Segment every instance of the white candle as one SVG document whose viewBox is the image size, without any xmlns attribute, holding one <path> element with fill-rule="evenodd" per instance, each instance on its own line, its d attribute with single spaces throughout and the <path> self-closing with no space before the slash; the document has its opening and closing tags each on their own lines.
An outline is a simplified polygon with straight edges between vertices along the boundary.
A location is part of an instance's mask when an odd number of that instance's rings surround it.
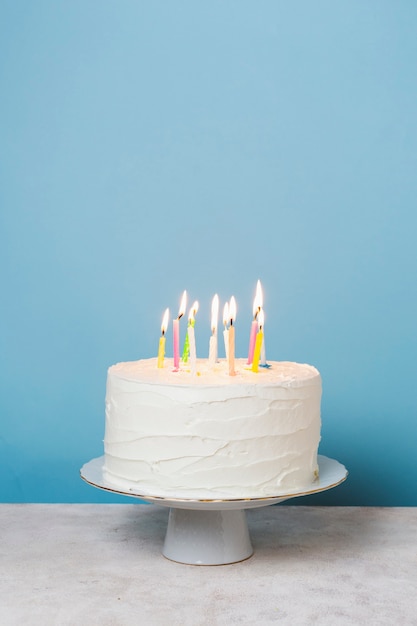
<svg viewBox="0 0 417 626">
<path fill-rule="evenodd" d="M 229 306 L 227 302 L 226 302 L 224 306 L 223 313 L 223 319 L 224 329 L 223 334 L 226 360 L 228 361 L 229 347 L 228 330 L 227 326 L 229 321 Z"/>
<path fill-rule="evenodd" d="M 217 293 L 213 298 L 212 304 L 211 315 L 211 323 L 212 335 L 209 342 L 209 367 L 213 368 L 217 361 L 218 351 L 217 326 L 218 322 L 219 298 Z"/>
</svg>

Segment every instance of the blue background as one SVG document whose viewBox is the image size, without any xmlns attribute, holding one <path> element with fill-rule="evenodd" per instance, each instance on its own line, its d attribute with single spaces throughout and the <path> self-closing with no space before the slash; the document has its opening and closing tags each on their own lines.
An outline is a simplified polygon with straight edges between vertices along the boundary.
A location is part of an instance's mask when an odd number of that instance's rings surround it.
<svg viewBox="0 0 417 626">
<path fill-rule="evenodd" d="M 234 293 L 238 303 L 237 352 L 246 354 L 256 280 L 261 278 L 265 296 L 267 353 L 270 358 L 313 363 L 321 371 L 324 385 L 321 453 L 342 461 L 351 472 L 347 483 L 322 495 L 299 500 L 301 504 L 417 505 L 416 267 L 417 41 L 417 2 L 360 1 L 154 2 L 93 0 L 20 2 L 2 0 L 0 11 L 1 374 L 0 379 L 0 497 L 11 502 L 97 502 L 126 501 L 83 484 L 78 475 L 82 464 L 103 453 L 105 370 L 114 362 L 155 356 L 163 309 L 177 310 L 183 288 L 201 304 L 196 330 L 201 355 L 207 354 L 210 301 L 216 290 L 223 301 Z"/>
</svg>

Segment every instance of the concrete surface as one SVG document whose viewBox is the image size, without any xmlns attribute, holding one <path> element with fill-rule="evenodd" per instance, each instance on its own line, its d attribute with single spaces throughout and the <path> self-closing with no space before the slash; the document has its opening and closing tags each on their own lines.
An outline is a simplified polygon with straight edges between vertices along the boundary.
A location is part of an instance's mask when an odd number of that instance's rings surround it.
<svg viewBox="0 0 417 626">
<path fill-rule="evenodd" d="M 372 625 L 402 626 L 417 625 L 417 508 L 312 507 L 280 505 L 247 511 L 248 522 L 255 553 L 249 560 L 231 565 L 208 567 L 189 566 L 167 561 L 161 554 L 169 510 L 152 505 L 132 504 L 119 505 L 53 504 L 1 504 L 0 509 L 0 623 L 4 626 L 24 625 L 61 626 L 129 626 L 133 624 L 187 626 L 288 624 L 295 625 Z"/>
</svg>

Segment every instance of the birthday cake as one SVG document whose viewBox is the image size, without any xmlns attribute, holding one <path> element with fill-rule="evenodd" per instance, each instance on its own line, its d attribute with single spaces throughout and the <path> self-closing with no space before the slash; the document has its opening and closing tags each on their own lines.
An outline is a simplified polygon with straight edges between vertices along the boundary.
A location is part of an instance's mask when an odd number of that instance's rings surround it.
<svg viewBox="0 0 417 626">
<path fill-rule="evenodd" d="M 196 359 L 194 376 L 186 366 L 174 372 L 172 359 L 166 359 L 164 368 L 158 368 L 156 358 L 116 364 L 109 368 L 107 376 L 104 472 L 105 479 L 116 487 L 144 495 L 199 499 L 231 499 L 268 497 L 293 493 L 311 485 L 318 476 L 317 454 L 320 437 L 321 376 L 313 366 L 289 362 L 270 362 L 256 373 L 247 367 L 245 359 L 235 359 L 235 375 L 229 376 L 226 360 L 217 361 L 214 367 L 209 367 L 206 360 Z"/>
</svg>

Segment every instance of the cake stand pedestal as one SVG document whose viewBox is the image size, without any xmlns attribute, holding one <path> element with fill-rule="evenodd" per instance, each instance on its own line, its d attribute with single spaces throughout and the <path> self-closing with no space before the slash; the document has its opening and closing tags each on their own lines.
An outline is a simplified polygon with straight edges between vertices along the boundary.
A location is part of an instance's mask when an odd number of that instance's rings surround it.
<svg viewBox="0 0 417 626">
<path fill-rule="evenodd" d="M 336 460 L 320 455 L 318 459 L 319 469 L 319 479 L 307 487 L 290 493 L 283 492 L 271 497 L 232 499 L 215 498 L 207 500 L 155 496 L 135 490 L 119 489 L 103 477 L 104 456 L 92 460 L 80 469 L 81 476 L 88 484 L 107 491 L 137 498 L 152 503 L 170 508 L 167 531 L 162 552 L 165 557 L 176 562 L 197 565 L 223 565 L 245 560 L 253 554 L 246 518 L 245 509 L 269 506 L 296 497 L 309 495 L 330 489 L 342 483 L 347 477 L 347 469 Z"/>
<path fill-rule="evenodd" d="M 237 562 L 249 558 L 253 553 L 246 517 L 245 511 L 241 509 L 231 510 L 186 510 L 170 507 L 167 530 L 162 552 L 164 556 L 171 560 L 178 562 L 197 565 L 217 565 Z"/>
</svg>

